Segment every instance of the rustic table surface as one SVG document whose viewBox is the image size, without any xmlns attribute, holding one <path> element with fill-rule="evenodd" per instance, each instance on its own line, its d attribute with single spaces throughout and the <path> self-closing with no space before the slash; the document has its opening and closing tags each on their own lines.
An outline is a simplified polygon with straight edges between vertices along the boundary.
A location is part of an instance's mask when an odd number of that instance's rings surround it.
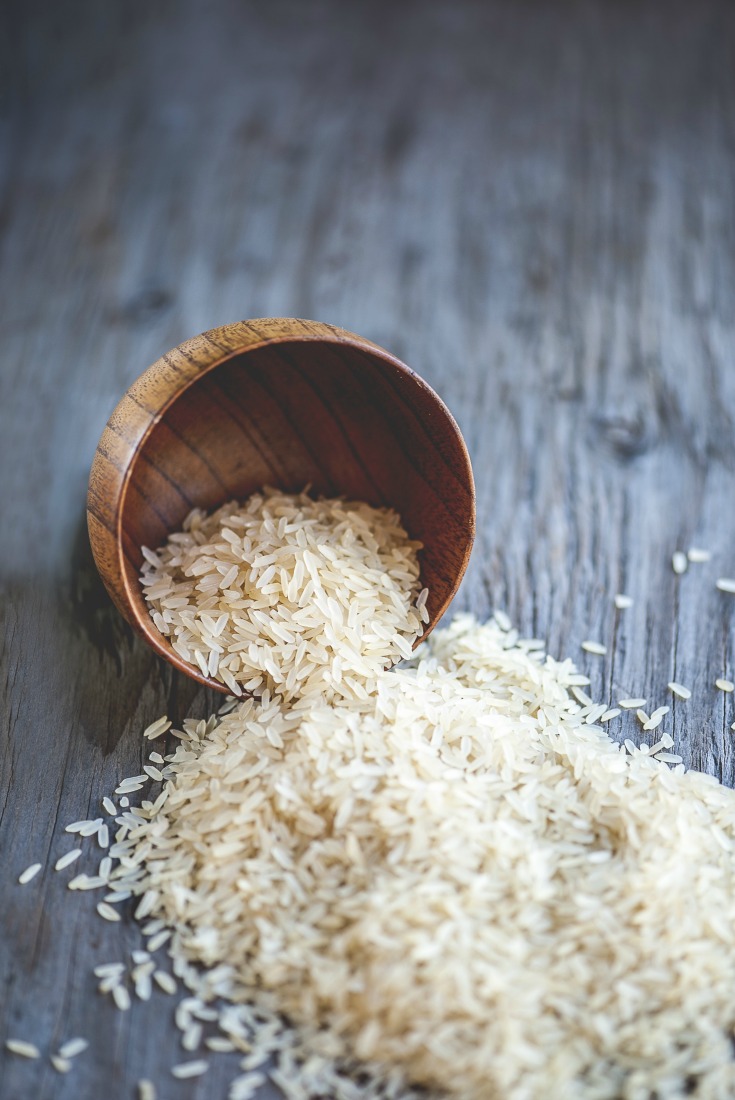
<svg viewBox="0 0 735 1100">
<path fill-rule="evenodd" d="M 735 576 L 735 97 L 735 7 L 729 3 L 419 2 L 154 2 L 25 5 L 23 16 L 8 17 L 0 51 L 7 93 L 2 100 L 2 360 L 0 378 L 2 648 L 0 1036 L 32 1039 L 45 1054 L 39 1063 L 0 1054 L 1 1100 L 134 1096 L 138 1077 L 154 1078 L 163 1098 L 223 1097 L 236 1068 L 235 1056 L 217 1055 L 199 1082 L 174 1082 L 168 1068 L 182 1057 L 169 1000 L 162 993 L 122 1014 L 97 993 L 91 967 L 140 947 L 140 933 L 130 917 L 113 926 L 96 917 L 94 894 L 70 894 L 51 863 L 71 845 L 64 824 L 98 811 L 100 796 L 144 762 L 140 728 L 159 715 L 205 714 L 213 700 L 151 655 L 121 623 L 93 571 L 84 523 L 85 482 L 97 437 L 124 389 L 156 356 L 196 332 L 242 317 L 293 315 L 328 320 L 366 335 L 404 358 L 442 393 L 464 429 L 477 474 L 479 535 L 457 606 L 484 616 L 497 606 L 557 654 L 578 657 L 601 701 L 639 694 L 655 705 L 672 702 L 665 686 L 674 678 L 693 689 L 690 703 L 675 702 L 665 723 L 687 763 L 734 782 L 734 698 L 713 688 L 716 677 L 735 678 L 735 599 L 715 590 L 717 576 Z M 91 1040 L 67 1078 L 54 1073 L 47 1055 L 72 1034 Z M 675 577 L 671 552 L 697 545 L 712 551 L 712 560 Z M 615 737 L 640 736 L 633 715 L 610 725 Z M 586 637 L 608 644 L 605 659 L 579 651 Z M 45 871 L 23 888 L 16 877 L 35 860 Z M 636 603 L 616 613 L 612 596 L 622 590 Z M 75 868 L 95 866 L 92 851 Z"/>
</svg>

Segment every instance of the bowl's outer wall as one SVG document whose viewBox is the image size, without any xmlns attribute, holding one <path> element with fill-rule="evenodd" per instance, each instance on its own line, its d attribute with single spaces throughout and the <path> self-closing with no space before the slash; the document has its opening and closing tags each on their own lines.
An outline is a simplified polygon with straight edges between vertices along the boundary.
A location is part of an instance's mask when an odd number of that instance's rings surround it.
<svg viewBox="0 0 735 1100">
<path fill-rule="evenodd" d="M 157 361 L 130 388 L 113 413 L 100 440 L 91 471 L 88 498 L 88 525 L 95 561 L 111 597 L 125 618 L 161 655 L 200 681 L 212 684 L 180 659 L 151 622 L 138 579 L 142 544 L 156 549 L 194 507 L 213 508 L 231 499 L 244 499 L 265 484 L 295 491 L 310 483 L 314 492 L 346 496 L 396 508 L 411 535 L 425 544 L 421 557 L 422 580 L 430 589 L 428 607 L 432 628 L 448 605 L 465 571 L 474 536 L 475 518 L 474 486 L 469 458 L 459 429 L 441 400 L 419 376 L 387 351 L 352 333 L 319 322 L 279 318 L 240 322 L 207 332 L 177 347 Z"/>
</svg>

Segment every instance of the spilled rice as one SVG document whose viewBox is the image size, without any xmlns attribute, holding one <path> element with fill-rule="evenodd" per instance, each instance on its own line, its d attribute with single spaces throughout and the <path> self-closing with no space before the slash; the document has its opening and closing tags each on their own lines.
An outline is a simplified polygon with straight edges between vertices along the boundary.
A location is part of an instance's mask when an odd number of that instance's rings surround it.
<svg viewBox="0 0 735 1100">
<path fill-rule="evenodd" d="M 229 1100 L 251 1100 L 268 1078 L 291 1100 L 406 1100 L 420 1096 L 462 1100 L 672 1100 L 691 1095 L 706 1100 L 735 1095 L 735 794 L 708 775 L 685 771 L 669 733 L 659 729 L 670 708 L 644 712 L 645 698 L 625 698 L 613 709 L 590 698 L 573 663 L 546 657 L 537 640 L 520 639 L 502 612 L 484 626 L 463 615 L 410 653 L 427 617 L 418 577 L 417 552 L 393 514 L 358 505 L 267 492 L 207 517 L 197 511 L 161 551 L 147 554 L 144 583 L 154 620 L 182 656 L 241 694 L 206 721 L 186 720 L 170 753 L 151 753 L 142 771 L 117 785 L 118 801 L 102 803 L 115 822 L 114 837 L 101 817 L 66 827 L 105 849 L 97 874 L 74 876 L 70 888 L 105 890 L 97 911 L 111 921 L 129 898 L 147 947 L 95 968 L 100 992 L 124 1012 L 155 989 L 172 998 L 184 1053 L 173 1056 L 167 1087 L 208 1073 L 210 1053 L 238 1052 L 241 1072 L 230 1084 Z M 652 744 L 617 744 L 602 727 L 623 709 L 635 711 Z M 59 1073 L 84 1046 L 75 1038 L 53 1055 Z M 150 742 L 172 725 L 165 715 L 144 731 Z M 154 1082 L 140 1078 L 140 1100 L 156 1100 Z M 36 1048 L 13 1039 L 18 1056 L 37 1057 Z M 136 806 L 129 799 L 153 781 L 153 793 Z M 673 680 L 668 689 L 681 700 L 692 694 Z M 604 644 L 588 640 L 582 648 L 603 657 Z M 693 551 L 674 567 L 705 558 Z"/>
<path fill-rule="evenodd" d="M 201 1006 L 215 1003 L 221 1033 L 276 1052 L 274 1076 L 293 1096 L 350 1095 L 344 1077 L 356 1058 L 369 1069 L 368 1096 L 409 1094 L 410 1082 L 428 1085 L 436 1094 L 474 1100 L 496 1097 L 618 1097 L 639 1086 L 662 1097 L 683 1096 L 696 1066 L 694 1096 L 735 1088 L 730 1036 L 735 1019 L 735 794 L 704 774 L 684 771 L 667 738 L 649 751 L 613 743 L 572 693 L 581 679 L 571 662 L 547 658 L 498 626 L 461 617 L 434 634 L 409 666 L 377 676 L 364 700 L 250 698 L 217 719 L 185 723 L 159 796 L 133 813 L 135 824 L 113 850 L 125 863 L 112 876 L 138 899 L 138 910 L 174 931 L 169 946 L 176 974 Z"/>
</svg>

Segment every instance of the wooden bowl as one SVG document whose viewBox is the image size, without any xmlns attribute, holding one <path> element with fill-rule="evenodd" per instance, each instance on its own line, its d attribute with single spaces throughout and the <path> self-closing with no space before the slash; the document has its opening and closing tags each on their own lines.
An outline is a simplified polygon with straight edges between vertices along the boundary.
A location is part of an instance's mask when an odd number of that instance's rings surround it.
<svg viewBox="0 0 735 1100">
<path fill-rule="evenodd" d="M 437 394 L 413 371 L 387 351 L 358 336 L 327 324 L 288 318 L 271 318 L 234 323 L 212 330 L 183 343 L 153 364 L 130 388 L 113 413 L 97 447 L 90 478 L 87 506 L 90 540 L 98 570 L 119 611 L 156 652 L 187 675 L 221 692 L 227 689 L 181 659 L 153 624 L 139 583 L 142 545 L 158 549 L 195 505 L 209 511 L 232 499 L 243 500 L 267 483 L 285 491 L 299 491 L 310 483 L 315 494 L 341 495 L 397 509 L 410 535 L 425 544 L 420 559 L 423 584 L 428 588 L 429 633 L 448 606 L 466 569 L 475 531 L 475 496 L 471 465 L 459 427 Z"/>
</svg>

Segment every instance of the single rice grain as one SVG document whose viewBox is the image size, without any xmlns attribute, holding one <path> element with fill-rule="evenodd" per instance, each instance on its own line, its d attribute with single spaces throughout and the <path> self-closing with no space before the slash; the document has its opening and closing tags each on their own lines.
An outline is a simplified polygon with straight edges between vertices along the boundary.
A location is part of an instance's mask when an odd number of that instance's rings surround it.
<svg viewBox="0 0 735 1100">
<path fill-rule="evenodd" d="M 20 875 L 17 881 L 22 885 L 29 883 L 38 873 L 42 867 L 42 863 L 35 863 L 26 868 Z"/>
<path fill-rule="evenodd" d="M 686 554 L 681 551 L 676 551 L 672 557 L 672 567 L 675 574 L 680 575 L 684 574 L 688 567 L 688 559 Z"/>
<path fill-rule="evenodd" d="M 6 1040 L 5 1045 L 8 1051 L 18 1056 L 30 1059 L 36 1059 L 40 1057 L 40 1052 L 37 1046 L 32 1043 L 22 1040 L 11 1038 Z"/>
<path fill-rule="evenodd" d="M 87 1040 L 81 1037 L 77 1037 L 68 1040 L 61 1045 L 58 1052 L 62 1058 L 70 1059 L 75 1057 L 82 1053 L 88 1048 L 89 1044 Z"/>
<path fill-rule="evenodd" d="M 77 860 L 82 853 L 81 847 L 70 851 L 58 858 L 54 866 L 56 871 L 62 870 L 70 865 Z"/>
<path fill-rule="evenodd" d="M 204 1060 L 195 1060 L 187 1063 L 180 1063 L 171 1067 L 171 1075 L 178 1079 L 187 1079 L 203 1075 L 208 1070 L 209 1066 L 208 1062 Z"/>
</svg>

